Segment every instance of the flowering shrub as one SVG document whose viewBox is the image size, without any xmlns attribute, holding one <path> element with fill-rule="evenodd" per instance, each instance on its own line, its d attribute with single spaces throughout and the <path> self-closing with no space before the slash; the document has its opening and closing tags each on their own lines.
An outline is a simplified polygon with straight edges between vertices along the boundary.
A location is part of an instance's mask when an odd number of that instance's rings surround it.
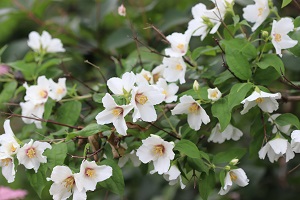
<svg viewBox="0 0 300 200">
<path fill-rule="evenodd" d="M 292 94 L 298 91 L 300 87 L 288 78 L 284 58 L 290 56 L 300 58 L 300 17 L 294 18 L 287 16 L 281 18 L 279 10 L 272 0 L 255 0 L 251 5 L 244 5 L 240 1 L 228 0 L 211 1 L 193 5 L 189 12 L 191 17 L 185 24 L 186 31 L 166 34 L 154 25 L 149 26 L 160 39 L 160 43 L 164 48 L 149 45 L 138 37 L 130 20 L 131 15 L 125 2 L 115 7 L 115 13 L 129 22 L 137 50 L 121 59 L 111 56 L 115 63 L 115 71 L 106 73 L 107 69 L 86 60 L 85 65 L 93 68 L 93 77 L 98 78 L 91 84 L 76 78 L 76 70 L 68 71 L 67 63 L 76 60 L 76 55 L 71 53 L 72 46 L 68 44 L 68 37 L 63 35 L 51 36 L 50 31 L 30 32 L 27 40 L 28 50 L 23 59 L 1 63 L 0 68 L 3 85 L 0 99 L 2 112 L 7 118 L 4 122 L 4 132 L 0 137 L 0 165 L 4 179 L 11 184 L 19 175 L 20 164 L 24 166 L 30 185 L 42 200 L 46 188 L 53 199 L 66 199 L 73 195 L 73 199 L 87 199 L 90 191 L 106 190 L 122 196 L 127 185 L 124 168 L 129 160 L 145 174 L 157 175 L 169 182 L 170 187 L 178 184 L 182 190 L 193 186 L 202 199 L 208 199 L 215 189 L 219 195 L 227 195 L 238 187 L 245 187 L 253 181 L 247 174 L 250 167 L 245 167 L 243 157 L 247 157 L 254 161 L 268 157 L 269 161 L 259 161 L 265 164 L 279 162 L 289 163 L 299 151 L 300 123 L 297 116 L 284 109 L 285 104 L 297 97 Z M 282 7 L 288 6 L 292 2 L 284 0 Z M 7 109 L 10 103 L 17 105 L 12 109 Z M 17 118 L 22 119 L 15 127 Z M 1 53 L 7 51 L 3 46 Z M 23 126 L 22 130 L 17 130 L 19 126 Z"/>
</svg>

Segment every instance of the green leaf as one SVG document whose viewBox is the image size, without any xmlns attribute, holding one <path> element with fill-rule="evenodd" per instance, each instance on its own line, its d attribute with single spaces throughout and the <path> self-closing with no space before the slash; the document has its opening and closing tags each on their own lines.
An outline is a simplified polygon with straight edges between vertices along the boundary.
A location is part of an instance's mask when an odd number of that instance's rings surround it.
<svg viewBox="0 0 300 200">
<path fill-rule="evenodd" d="M 93 95 L 93 101 L 97 102 L 98 103 L 102 103 L 102 98 L 106 95 L 103 93 L 96 93 L 94 94 Z"/>
<path fill-rule="evenodd" d="M 225 152 L 221 152 L 215 155 L 213 159 L 213 163 L 215 164 L 224 163 L 228 163 L 233 159 L 238 158 L 236 159 L 240 159 L 246 154 L 247 150 L 246 148 L 233 148 L 229 149 L 225 149 L 227 150 Z"/>
<path fill-rule="evenodd" d="M 279 75 L 284 74 L 285 72 L 285 70 L 284 65 L 282 61 L 277 55 L 273 54 L 268 54 L 264 56 L 261 61 L 257 63 L 258 67 L 262 68 L 260 69 L 265 69 L 271 66 L 272 67 L 277 71 Z"/>
<path fill-rule="evenodd" d="M 36 63 L 26 63 L 23 61 L 16 61 L 18 62 L 8 63 L 8 65 L 17 70 L 21 71 L 24 76 L 24 78 L 28 81 L 30 81 L 34 79 L 34 76 L 36 68 Z"/>
<path fill-rule="evenodd" d="M 203 47 L 199 47 L 193 50 L 192 54 L 192 58 L 193 60 L 197 60 L 199 56 L 203 55 L 212 56 L 216 56 L 216 52 L 218 49 L 218 47 L 207 46 L 205 47 L 201 46 Z"/>
<path fill-rule="evenodd" d="M 13 81 L 5 83 L 3 88 L 0 94 L 0 109 L 2 109 L 8 106 L 5 104 L 8 103 L 12 98 L 16 89 L 18 84 L 17 83 L 16 81 Z"/>
<path fill-rule="evenodd" d="M 66 143 L 57 143 L 59 144 L 54 144 L 52 145 L 52 149 L 48 150 L 44 153 L 47 158 L 47 165 L 50 170 L 52 170 L 55 166 L 59 165 L 63 165 L 68 151 Z"/>
<path fill-rule="evenodd" d="M 251 67 L 247 59 L 240 51 L 236 50 L 234 51 L 226 51 L 226 55 L 225 55 L 228 66 L 235 75 L 242 80 L 248 80 L 250 79 L 252 74 Z"/>
<path fill-rule="evenodd" d="M 209 169 L 207 165 L 205 165 L 204 161 L 200 158 L 189 158 L 188 156 L 187 161 L 190 167 L 199 172 L 203 172 L 207 174 L 209 173 Z"/>
<path fill-rule="evenodd" d="M 230 110 L 228 106 L 228 103 L 227 98 L 222 98 L 220 99 L 212 105 L 212 108 L 211 108 L 213 116 L 217 118 L 218 118 L 219 122 L 221 126 L 221 133 L 227 127 L 230 122 L 231 118 L 231 114 Z"/>
<path fill-rule="evenodd" d="M 175 145 L 174 150 L 178 150 L 181 153 L 191 158 L 200 158 L 199 150 L 196 145 L 192 142 L 188 140 L 182 139 L 177 143 Z"/>
<path fill-rule="evenodd" d="M 295 56 L 300 57 L 300 30 L 297 31 L 295 31 L 290 35 L 293 40 L 297 40 L 298 42 L 293 48 L 287 49 L 295 55 Z M 300 19 L 299 20 L 300 22 Z"/>
<path fill-rule="evenodd" d="M 218 75 L 214 82 L 214 85 L 218 85 L 224 82 L 229 79 L 235 77 L 227 70 L 223 72 Z"/>
<path fill-rule="evenodd" d="M 215 179 L 214 174 L 215 176 L 214 172 L 210 171 L 209 174 L 202 173 L 199 179 L 199 190 L 200 196 L 203 200 L 207 200 L 210 193 L 214 187 L 215 183 Z"/>
<path fill-rule="evenodd" d="M 240 83 L 236 84 L 232 87 L 228 96 L 228 106 L 230 111 L 236 106 L 241 104 L 242 100 L 244 100 L 247 94 L 252 87 L 252 84 L 250 83 Z"/>
<path fill-rule="evenodd" d="M 222 170 L 219 175 L 219 177 L 222 189 L 224 186 L 225 178 L 226 174 L 226 170 Z"/>
<path fill-rule="evenodd" d="M 251 59 L 256 58 L 257 54 L 257 50 L 253 44 L 247 40 L 242 38 L 235 38 L 233 39 L 227 40 L 223 40 L 222 39 L 221 44 L 225 45 L 225 50 L 226 54 L 235 51 L 237 51 L 243 55 L 248 59 Z"/>
<path fill-rule="evenodd" d="M 47 182 L 46 177 L 47 168 L 46 164 L 41 164 L 37 173 L 35 173 L 35 171 L 33 169 L 25 171 L 30 184 L 36 192 L 40 198 L 41 199 L 42 192 L 45 187 Z"/>
<path fill-rule="evenodd" d="M 100 186 L 114 193 L 119 195 L 123 195 L 124 193 L 124 191 L 125 185 L 123 176 L 122 171 L 118 165 L 113 161 L 108 159 L 106 159 L 99 164 L 103 165 L 107 165 L 112 167 L 113 171 L 112 170 L 113 174 L 112 177 L 104 181 L 99 183 Z"/>
<path fill-rule="evenodd" d="M 279 125 L 280 126 L 290 125 L 294 125 L 297 129 L 300 129 L 300 123 L 298 117 L 290 113 L 284 113 L 286 114 L 282 114 L 275 119 L 275 123 Z"/>
<path fill-rule="evenodd" d="M 62 63 L 63 62 L 69 61 L 72 59 L 68 58 L 61 59 L 57 58 L 53 58 L 53 59 L 48 60 L 43 63 L 38 69 L 38 72 L 41 72 L 52 66 L 56 66 Z"/>
<path fill-rule="evenodd" d="M 70 101 L 65 103 L 57 110 L 56 117 L 56 121 L 57 121 L 64 124 L 71 125 L 71 126 L 75 124 L 77 121 L 80 115 L 81 109 L 81 102 L 77 101 Z M 56 126 L 58 131 L 61 127 L 62 126 Z"/>
<path fill-rule="evenodd" d="M 283 0 L 282 3 L 281 9 L 282 8 L 286 6 L 292 2 L 292 0 Z"/>
<path fill-rule="evenodd" d="M 105 125 L 99 125 L 95 123 L 87 125 L 85 128 L 82 129 L 82 130 L 70 133 L 71 134 L 75 134 L 75 136 L 79 136 L 86 137 L 93 135 L 99 132 L 102 132 L 111 130 L 111 128 Z"/>
</svg>

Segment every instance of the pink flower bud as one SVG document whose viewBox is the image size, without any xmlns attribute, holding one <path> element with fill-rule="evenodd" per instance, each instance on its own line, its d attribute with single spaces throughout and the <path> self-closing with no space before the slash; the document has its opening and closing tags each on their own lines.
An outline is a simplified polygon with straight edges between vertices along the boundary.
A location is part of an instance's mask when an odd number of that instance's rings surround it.
<svg viewBox="0 0 300 200">
<path fill-rule="evenodd" d="M 0 76 L 5 74 L 9 73 L 10 67 L 9 66 L 4 64 L 0 64 Z"/>
<path fill-rule="evenodd" d="M 121 16 L 126 16 L 126 9 L 124 5 L 122 3 L 118 8 L 118 14 Z"/>
</svg>

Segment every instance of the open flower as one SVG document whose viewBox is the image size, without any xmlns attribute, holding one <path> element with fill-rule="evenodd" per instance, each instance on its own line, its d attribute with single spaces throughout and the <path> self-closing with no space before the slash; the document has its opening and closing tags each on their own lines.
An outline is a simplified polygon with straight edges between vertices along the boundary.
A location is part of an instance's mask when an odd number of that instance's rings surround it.
<svg viewBox="0 0 300 200">
<path fill-rule="evenodd" d="M 291 126 L 290 124 L 283 126 L 281 126 L 277 124 L 273 126 L 272 133 L 274 133 L 274 134 L 278 132 L 279 130 L 282 133 L 284 133 L 288 135 L 290 135 L 290 130 Z M 282 114 L 274 114 L 270 115 L 270 116 L 268 120 L 269 122 L 273 122 L 277 119 L 276 118 L 280 116 Z"/>
<path fill-rule="evenodd" d="M 15 136 L 11 128 L 10 124 L 10 120 L 5 120 L 4 125 L 4 129 L 5 133 L 1 135 L 0 136 L 0 153 L 4 153 L 3 154 L 8 156 L 12 156 L 16 154 L 20 148 L 20 146 L 18 142 L 16 141 Z"/>
<path fill-rule="evenodd" d="M 271 30 L 272 43 L 274 46 L 276 50 L 276 54 L 278 54 L 281 58 L 282 56 L 281 50 L 283 49 L 286 49 L 294 47 L 298 42 L 299 41 L 293 40 L 288 36 L 288 33 L 292 31 L 294 29 L 294 25 L 292 19 L 288 18 L 283 18 L 278 21 L 274 20 L 273 19 L 272 32 Z"/>
<path fill-rule="evenodd" d="M 82 181 L 83 180 L 77 178 L 75 179 L 74 175 L 68 166 L 55 166 L 52 171 L 51 176 L 51 177 L 46 179 L 49 181 L 53 181 L 53 183 L 50 188 L 50 194 L 52 195 L 54 200 L 65 200 L 71 196 L 73 193 L 73 199 L 79 199 L 77 200 L 85 199 L 87 198 L 85 190 L 79 191 L 77 187 L 77 183 Z"/>
<path fill-rule="evenodd" d="M 170 35 L 169 35 L 166 37 L 169 42 L 170 42 L 171 46 L 171 48 L 169 48 L 165 49 L 165 53 L 171 57 L 180 57 L 184 56 L 187 52 L 190 39 L 191 35 L 189 32 L 183 33 L 185 34 L 175 32 Z"/>
<path fill-rule="evenodd" d="M 52 38 L 50 34 L 46 31 L 43 31 L 41 36 L 38 32 L 32 31 L 29 35 L 29 39 L 27 43 L 30 48 L 32 48 L 35 52 L 44 53 L 49 52 L 47 53 L 65 52 L 65 49 L 64 49 L 60 39 L 54 38 Z"/>
<path fill-rule="evenodd" d="M 133 120 L 133 122 L 136 122 L 139 118 L 143 120 L 143 121 L 150 122 L 155 121 L 157 118 L 156 109 L 155 111 L 154 105 L 156 105 L 160 103 L 164 100 L 165 96 L 164 94 L 163 94 L 153 86 L 143 84 L 138 87 L 136 87 L 132 90 L 132 94 L 131 103 L 134 107 Z"/>
<path fill-rule="evenodd" d="M 27 143 L 22 147 L 20 149 L 17 154 L 17 156 L 19 163 L 24 165 L 26 169 L 34 169 L 36 173 L 37 172 L 40 165 L 40 163 L 45 163 L 47 162 L 47 158 L 41 154 L 47 149 L 51 149 L 52 147 L 49 143 L 45 142 L 41 142 L 37 141 L 33 142 L 32 138 L 29 143 Z"/>
<path fill-rule="evenodd" d="M 230 124 L 227 126 L 223 132 L 220 131 L 221 129 L 219 122 L 212 130 L 210 137 L 208 138 L 208 142 L 212 142 L 211 141 L 215 143 L 222 143 L 226 140 L 230 140 L 231 139 L 235 141 L 239 140 L 243 134 L 242 131 L 235 127 L 234 127 Z"/>
<path fill-rule="evenodd" d="M 97 123 L 101 125 L 110 123 L 114 123 L 113 124 L 119 134 L 123 135 L 127 135 L 126 131 L 128 130 L 124 117 L 132 110 L 133 106 L 131 105 L 121 105 L 121 106 L 116 104 L 113 98 L 110 94 L 106 93 L 102 100 L 105 109 L 96 116 Z"/>
<path fill-rule="evenodd" d="M 181 173 L 177 167 L 178 166 L 172 165 L 169 170 L 169 171 L 163 174 L 164 179 L 168 181 L 169 183 L 169 185 L 175 185 L 179 181 L 181 189 L 184 189 L 186 186 L 183 184 L 182 179 L 180 175 Z"/>
<path fill-rule="evenodd" d="M 294 130 L 291 134 L 291 139 L 292 137 L 291 144 L 292 150 L 296 153 L 300 153 L 300 130 Z"/>
<path fill-rule="evenodd" d="M 156 135 L 151 135 L 151 136 L 144 140 L 142 140 L 142 145 L 137 149 L 137 153 L 136 154 L 143 163 L 148 163 L 153 160 L 154 169 L 155 173 L 157 170 L 158 174 L 161 174 L 166 173 L 169 169 L 170 165 L 170 161 L 173 160 L 175 155 L 173 151 L 174 145 L 174 143 L 165 141 L 160 137 Z"/>
<path fill-rule="evenodd" d="M 60 101 L 67 93 L 66 82 L 66 78 L 59 78 L 58 81 L 58 83 L 55 83 L 51 78 L 49 81 L 50 92 L 49 93 L 49 97 L 56 101 Z"/>
<path fill-rule="evenodd" d="M 259 157 L 260 159 L 264 159 L 266 155 L 268 155 L 270 162 L 273 163 L 273 162 L 278 160 L 279 158 L 285 154 L 286 162 L 287 162 L 295 156 L 294 152 L 292 151 L 291 144 L 285 139 L 276 137 L 276 138 L 269 141 L 265 146 L 260 149 L 259 153 Z"/>
<path fill-rule="evenodd" d="M 104 165 L 99 166 L 93 161 L 89 162 L 91 161 L 84 160 L 81 164 L 80 168 L 80 172 L 74 175 L 74 176 L 76 180 L 81 180 L 76 182 L 76 185 L 80 192 L 81 191 L 94 191 L 96 188 L 97 183 L 105 180 L 111 177 L 112 175 L 112 169 L 110 166 Z"/>
<path fill-rule="evenodd" d="M 153 80 L 155 84 L 159 79 L 159 78 L 163 78 L 164 70 L 166 67 L 166 66 L 162 64 L 157 66 L 152 70 Z"/>
<path fill-rule="evenodd" d="M 25 101 L 30 101 L 34 104 L 41 104 L 46 102 L 49 96 L 50 88 L 50 84 L 48 79 L 44 76 L 40 76 L 37 80 L 37 85 L 33 85 L 29 87 L 26 82 L 23 86 L 26 88 L 26 93 L 25 98 L 24 96 Z"/>
<path fill-rule="evenodd" d="M 221 195 L 225 195 L 229 191 L 233 184 L 234 183 L 242 187 L 244 187 L 249 184 L 249 179 L 248 179 L 246 174 L 244 170 L 240 168 L 236 169 L 233 169 L 227 172 L 224 182 L 224 186 L 220 189 L 219 194 Z"/>
<path fill-rule="evenodd" d="M 177 95 L 175 95 L 178 91 L 179 90 L 179 86 L 178 86 L 174 83 L 172 83 L 168 85 L 165 79 L 161 78 L 157 81 L 156 85 L 160 88 L 162 92 L 165 96 L 164 100 L 166 103 L 170 103 L 177 100 Z"/>
<path fill-rule="evenodd" d="M 153 84 L 153 76 L 151 72 L 143 69 L 142 70 L 140 73 L 136 74 L 136 81 L 137 85 L 144 84 Z"/>
<path fill-rule="evenodd" d="M 282 94 L 278 93 L 273 94 L 261 91 L 257 91 L 255 90 L 252 94 L 241 102 L 243 105 L 244 103 L 244 108 L 241 112 L 241 114 L 244 114 L 248 112 L 249 110 L 250 109 L 257 105 L 262 111 L 266 112 L 271 113 L 276 110 L 277 110 L 279 105 L 276 99 L 280 99 Z"/>
<path fill-rule="evenodd" d="M 6 179 L 9 182 L 7 183 L 11 183 L 14 182 L 15 176 L 15 171 L 14 158 L 9 155 L 5 154 L 2 152 L 0 152 L 0 167 L 2 167 L 2 174 Z"/>
<path fill-rule="evenodd" d="M 31 101 L 26 101 L 28 102 L 20 102 L 20 104 L 22 111 L 22 116 L 34 118 L 43 118 L 43 115 L 45 108 L 44 104 L 35 104 Z M 40 129 L 42 128 L 41 121 L 40 121 L 33 119 L 25 118 L 23 117 L 22 119 L 24 123 L 28 124 L 35 123 L 36 127 Z"/>
<path fill-rule="evenodd" d="M 127 72 L 122 75 L 122 78 L 115 77 L 111 78 L 107 81 L 107 85 L 108 87 L 114 94 L 119 95 L 123 95 L 126 93 L 130 93 L 130 92 L 134 86 L 136 79 L 135 74 L 132 72 Z"/>
<path fill-rule="evenodd" d="M 250 22 L 255 23 L 252 28 L 253 33 L 263 22 L 264 22 L 268 15 L 269 15 L 270 11 L 268 4 L 268 0 L 254 0 L 255 2 L 255 4 L 246 6 L 243 10 L 244 13 L 243 16 L 246 20 Z"/>
<path fill-rule="evenodd" d="M 187 114 L 187 120 L 190 127 L 195 130 L 199 130 L 201 126 L 202 123 L 206 124 L 210 122 L 210 119 L 205 110 L 201 107 L 199 103 L 194 100 L 191 96 L 184 95 L 179 99 L 180 101 L 180 103 L 176 105 L 172 111 L 172 115 L 181 114 Z"/>
<path fill-rule="evenodd" d="M 186 83 L 185 82 L 186 65 L 184 62 L 182 58 L 183 57 L 173 57 L 167 58 L 169 57 L 164 57 L 163 61 L 163 65 L 167 66 L 166 67 L 164 70 L 163 77 L 169 82 L 174 82 L 179 80 L 180 84 Z"/>
<path fill-rule="evenodd" d="M 212 89 L 212 88 L 207 89 L 208 95 L 208 99 L 213 100 L 211 101 L 216 101 L 220 99 L 222 95 L 222 94 L 217 87 L 215 88 Z"/>
</svg>

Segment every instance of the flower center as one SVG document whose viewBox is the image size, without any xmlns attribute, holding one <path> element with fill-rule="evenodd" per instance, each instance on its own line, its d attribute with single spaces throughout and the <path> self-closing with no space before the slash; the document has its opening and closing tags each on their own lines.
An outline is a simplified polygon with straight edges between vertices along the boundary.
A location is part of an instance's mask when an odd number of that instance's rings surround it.
<svg viewBox="0 0 300 200">
<path fill-rule="evenodd" d="M 232 181 L 236 181 L 238 177 L 237 176 L 234 172 L 230 171 L 230 173 L 229 171 L 230 177 Z"/>
<path fill-rule="evenodd" d="M 34 158 L 36 156 L 36 152 L 34 148 L 32 147 L 28 149 L 27 148 L 27 152 L 26 155 L 30 158 Z"/>
<path fill-rule="evenodd" d="M 276 42 L 280 42 L 281 40 L 281 35 L 277 33 L 275 33 L 274 36 Z"/>
<path fill-rule="evenodd" d="M 255 99 L 256 103 L 260 103 L 264 102 L 264 99 L 260 97 L 256 99 L 256 101 Z"/>
<path fill-rule="evenodd" d="M 123 108 L 119 107 L 115 107 L 112 111 L 112 113 L 114 116 L 118 116 L 123 113 Z"/>
<path fill-rule="evenodd" d="M 149 82 L 151 80 L 151 76 L 150 78 L 147 74 L 143 74 L 143 77 Z"/>
<path fill-rule="evenodd" d="M 159 145 L 155 145 L 153 149 L 154 154 L 159 155 L 157 156 L 162 156 L 163 155 L 165 151 L 165 147 L 161 144 Z"/>
<path fill-rule="evenodd" d="M 138 102 L 140 104 L 144 105 L 148 100 L 147 96 L 146 96 L 142 94 L 136 94 L 135 98 L 136 102 Z"/>
<path fill-rule="evenodd" d="M 59 87 L 56 92 L 57 94 L 61 94 L 65 91 L 64 88 L 60 87 Z"/>
<path fill-rule="evenodd" d="M 183 54 L 184 50 L 184 44 L 181 44 L 181 43 L 176 46 Z"/>
<path fill-rule="evenodd" d="M 181 64 L 177 64 L 175 69 L 179 71 L 181 71 L 183 68 Z"/>
<path fill-rule="evenodd" d="M 75 184 L 75 180 L 73 176 L 71 176 L 67 178 L 63 181 L 65 189 L 66 188 L 68 188 L 68 191 L 72 191 L 70 190 L 72 189 L 74 184 Z"/>
<path fill-rule="evenodd" d="M 10 158 L 4 158 L 6 159 L 1 159 L 1 161 L 3 164 L 3 166 L 8 166 L 12 161 L 12 159 Z"/>
<path fill-rule="evenodd" d="M 40 90 L 39 93 L 40 97 L 45 98 L 48 96 L 48 92 L 44 90 Z"/>
<path fill-rule="evenodd" d="M 212 99 L 213 98 L 217 98 L 218 92 L 217 91 L 213 91 L 211 94 Z"/>
<path fill-rule="evenodd" d="M 85 175 L 89 177 L 94 177 L 95 175 L 95 170 L 90 168 L 87 168 L 85 171 Z"/>
<path fill-rule="evenodd" d="M 157 82 L 160 77 L 160 74 L 158 72 L 157 74 L 153 74 L 153 79 L 155 83 Z"/>
<path fill-rule="evenodd" d="M 262 16 L 264 8 L 263 10 L 263 8 L 259 8 L 258 11 L 258 16 Z"/>
<path fill-rule="evenodd" d="M 162 94 L 167 95 L 167 91 L 165 90 L 163 90 Z"/>
<path fill-rule="evenodd" d="M 189 112 L 191 113 L 195 113 L 199 110 L 200 106 L 196 103 L 193 103 L 189 108 Z"/>
<path fill-rule="evenodd" d="M 13 146 L 15 145 L 11 144 L 10 150 L 13 154 L 15 152 L 17 148 Z"/>
</svg>

